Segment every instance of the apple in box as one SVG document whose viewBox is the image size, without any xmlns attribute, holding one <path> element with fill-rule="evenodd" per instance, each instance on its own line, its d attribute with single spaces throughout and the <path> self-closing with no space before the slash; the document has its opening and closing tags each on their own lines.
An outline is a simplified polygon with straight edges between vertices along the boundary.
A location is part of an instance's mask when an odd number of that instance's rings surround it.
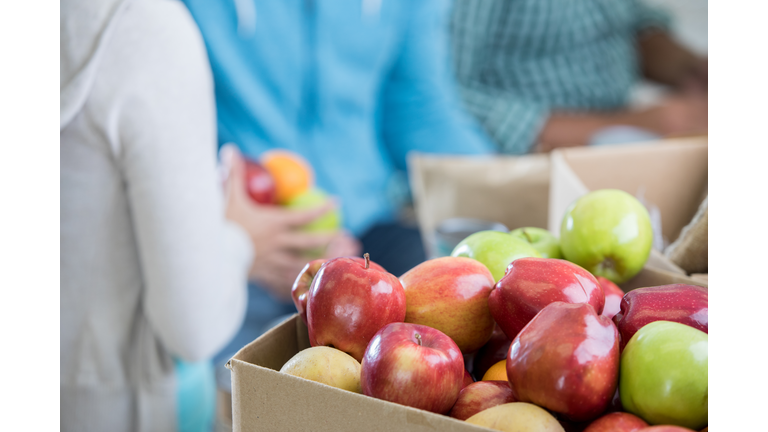
<svg viewBox="0 0 768 432">
<path fill-rule="evenodd" d="M 400 278 L 406 297 L 406 313 L 405 322 L 430 326 L 446 334 L 457 344 L 463 353 L 470 353 L 480 349 L 490 338 L 495 324 L 488 308 L 488 297 L 495 284 L 492 274 L 484 265 L 473 259 L 461 257 L 442 257 L 423 262 L 404 274 Z"/>
<path fill-rule="evenodd" d="M 280 372 L 307 379 L 352 392 L 361 393 L 360 384 L 361 364 L 348 354 L 334 348 L 322 346 L 318 346 L 301 350 L 282 366 Z"/>
<path fill-rule="evenodd" d="M 626 294 L 621 301 L 619 313 L 614 316 L 613 320 L 619 330 L 622 350 L 637 331 L 644 326 L 652 322 L 661 320 L 678 322 L 708 333 L 708 289 L 698 286 L 682 284 L 672 284 L 659 286 L 635 289 Z"/>
<path fill-rule="evenodd" d="M 510 264 L 506 275 L 498 283 L 490 295 L 488 303 L 493 318 L 509 339 L 513 339 L 522 328 L 541 310 L 547 305 L 556 301 L 571 303 L 589 303 L 599 315 L 602 311 L 605 299 L 601 286 L 589 272 L 575 264 L 564 260 L 540 258 L 520 258 Z"/>
<path fill-rule="evenodd" d="M 544 409 L 533 404 L 522 402 L 512 402 L 496 406 L 482 411 L 465 420 L 467 423 L 503 432 L 566 432 L 556 418 Z"/>
<path fill-rule="evenodd" d="M 463 386 L 464 372 L 463 355 L 453 340 L 438 330 L 427 326 L 408 323 L 391 323 L 380 329 L 371 340 L 362 359 L 361 384 L 363 394 L 380 399 L 442 414 L 447 413 L 455 403 Z"/>
<path fill-rule="evenodd" d="M 689 326 L 675 322 L 665 321 L 655 321 L 639 329 L 630 339 L 621 355 L 620 386 L 621 400 L 625 410 L 638 416 L 652 425 L 674 425 L 699 430 L 708 424 L 708 334 Z"/>
<path fill-rule="evenodd" d="M 488 268 L 493 276 L 495 283 L 499 281 L 504 275 L 509 264 L 516 259 L 526 257 L 540 257 L 538 251 L 525 241 L 516 238 L 507 233 L 490 230 L 473 233 L 460 242 L 452 251 L 451 256 L 472 258 L 480 262 Z"/>
<path fill-rule="evenodd" d="M 593 421 L 583 432 L 635 432 L 649 425 L 647 423 L 638 417 L 632 414 L 623 412 L 614 412 L 605 415 Z"/>
<path fill-rule="evenodd" d="M 601 315 L 605 316 L 611 319 L 620 311 L 620 307 L 621 301 L 625 293 L 614 283 L 607 279 L 599 275 L 596 279 L 597 279 L 603 289 L 605 296 L 605 303 L 603 311 Z"/>
<path fill-rule="evenodd" d="M 332 259 L 321 266 L 310 289 L 307 299 L 307 325 L 311 346 L 325 345 L 334 347 L 348 353 L 360 362 L 369 342 L 376 332 L 388 323 L 403 322 L 406 313 L 405 294 L 398 278 L 388 272 L 379 270 L 370 265 L 368 254 L 364 254 L 365 259 L 363 264 L 354 259 L 344 257 Z"/>
<path fill-rule="evenodd" d="M 516 402 L 508 382 L 506 381 L 478 381 L 462 389 L 455 404 L 448 415 L 459 420 L 464 420 L 486 409 L 506 403 Z"/>
<path fill-rule="evenodd" d="M 545 229 L 536 227 L 524 227 L 510 231 L 510 235 L 525 241 L 538 251 L 543 258 L 554 258 L 559 259 L 563 258 L 561 252 L 559 240 L 549 231 Z"/>
<path fill-rule="evenodd" d="M 519 401 L 530 402 L 565 416 L 569 420 L 580 422 L 594 419 L 604 412 L 613 397 L 618 382 L 619 364 L 618 333 L 614 325 L 608 318 L 598 315 L 591 305 L 582 303 L 576 304 L 554 302 L 543 308 L 520 332 L 512 342 L 506 363 L 507 375 L 514 395 Z"/>
<path fill-rule="evenodd" d="M 314 280 L 322 265 L 326 263 L 330 259 L 317 259 L 311 261 L 305 265 L 295 280 L 291 290 L 291 296 L 299 315 L 305 324 L 308 324 L 307 317 L 307 302 L 309 295 L 309 291 Z M 384 268 L 369 260 L 369 266 L 374 269 L 378 270 L 382 272 L 387 272 Z M 347 257 L 363 265 L 365 265 L 365 259 L 360 257 Z"/>
<path fill-rule="evenodd" d="M 635 198 L 624 191 L 612 189 L 603 189 L 586 194 L 574 202 L 567 210 L 561 225 L 560 244 L 563 255 L 566 259 L 583 267 L 595 275 L 604 277 L 618 284 L 628 281 L 642 269 L 651 251 L 653 235 L 649 214 L 643 205 Z"/>
</svg>

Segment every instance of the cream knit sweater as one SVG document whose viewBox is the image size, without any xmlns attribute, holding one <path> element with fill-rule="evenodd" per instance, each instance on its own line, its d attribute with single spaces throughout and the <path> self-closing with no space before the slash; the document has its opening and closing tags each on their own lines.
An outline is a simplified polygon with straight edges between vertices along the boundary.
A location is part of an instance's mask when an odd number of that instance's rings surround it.
<svg viewBox="0 0 768 432">
<path fill-rule="evenodd" d="M 60 248 L 61 254 L 60 353 L 61 431 L 170 431 L 176 428 L 175 389 L 172 355 L 192 362 L 210 357 L 232 337 L 243 320 L 246 303 L 246 274 L 253 252 L 245 232 L 224 218 L 224 206 L 215 164 L 216 144 L 214 101 L 212 80 L 201 36 L 183 4 L 172 0 L 61 0 Z"/>
</svg>

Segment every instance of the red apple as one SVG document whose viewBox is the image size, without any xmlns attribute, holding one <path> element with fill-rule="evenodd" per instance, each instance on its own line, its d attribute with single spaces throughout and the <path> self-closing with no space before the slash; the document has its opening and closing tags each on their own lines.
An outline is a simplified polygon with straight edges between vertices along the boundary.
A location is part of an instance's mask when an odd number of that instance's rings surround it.
<svg viewBox="0 0 768 432">
<path fill-rule="evenodd" d="M 530 402 L 560 414 L 575 422 L 591 420 L 603 413 L 614 395 L 618 381 L 619 363 L 618 333 L 611 320 L 597 314 L 591 305 L 582 303 L 576 304 L 555 302 L 544 307 L 512 341 L 506 364 L 507 374 L 514 395 L 519 401 Z"/>
<path fill-rule="evenodd" d="M 488 305 L 494 319 L 509 339 L 513 339 L 522 328 L 541 310 L 550 303 L 557 301 L 569 303 L 589 303 L 599 315 L 602 311 L 605 299 L 601 286 L 594 276 L 578 265 L 559 259 L 533 258 L 520 258 L 510 264 L 505 275 L 498 283 L 489 296 Z"/>
<path fill-rule="evenodd" d="M 244 158 L 245 163 L 246 189 L 251 199 L 260 204 L 276 204 L 276 187 L 275 182 L 271 174 L 258 162 L 248 158 Z"/>
<path fill-rule="evenodd" d="M 601 276 L 597 276 L 596 278 L 603 289 L 605 296 L 605 304 L 601 315 L 605 316 L 611 320 L 620 310 L 620 303 L 625 293 L 613 282 Z"/>
<path fill-rule="evenodd" d="M 430 326 L 448 335 L 459 347 L 463 353 L 470 353 L 482 347 L 490 338 L 493 331 L 494 322 L 488 308 L 488 297 L 495 284 L 494 278 L 486 266 L 474 259 L 462 257 L 444 257 L 425 261 L 399 277 L 406 294 L 406 313 L 405 322 Z"/>
<path fill-rule="evenodd" d="M 640 429 L 636 432 L 696 432 L 692 430 L 684 427 L 668 425 L 658 425 L 656 426 L 652 426 Z"/>
<path fill-rule="evenodd" d="M 407 323 L 391 323 L 380 329 L 371 340 L 362 359 L 361 386 L 363 394 L 396 403 L 437 413 L 447 413 L 455 403 L 462 387 L 464 372 L 464 366 L 461 352 L 453 340 L 439 330 L 423 325 Z"/>
<path fill-rule="evenodd" d="M 666 285 L 636 289 L 625 294 L 621 302 L 620 311 L 613 319 L 620 333 L 620 347 L 622 351 L 634 334 L 642 327 L 652 322 L 664 320 L 681 323 L 708 333 L 708 289 L 694 285 L 676 284 Z"/>
<path fill-rule="evenodd" d="M 646 422 L 633 414 L 622 412 L 615 412 L 605 415 L 592 422 L 583 432 L 634 432 L 649 426 Z"/>
<path fill-rule="evenodd" d="M 481 379 L 490 367 L 502 360 L 506 359 L 511 341 L 496 323 L 490 339 L 475 355 L 472 367 L 472 374 L 477 379 Z"/>
<path fill-rule="evenodd" d="M 462 389 L 455 404 L 448 415 L 459 420 L 464 420 L 479 412 L 492 407 L 506 403 L 516 402 L 508 382 L 504 381 L 478 381 Z"/>
<path fill-rule="evenodd" d="M 302 320 L 307 324 L 307 301 L 312 282 L 323 264 L 329 259 L 317 259 L 309 262 L 304 267 L 297 277 L 292 287 L 291 294 L 293 301 Z M 384 268 L 369 260 L 370 267 L 384 272 Z M 365 263 L 364 258 L 356 257 L 348 257 L 364 265 Z"/>
<path fill-rule="evenodd" d="M 397 277 L 370 264 L 366 253 L 363 264 L 352 258 L 341 257 L 330 260 L 321 266 L 311 286 L 307 300 L 307 324 L 310 342 L 314 346 L 322 345 L 331 346 L 348 353 L 360 362 L 369 342 L 376 332 L 387 324 L 404 321 L 406 308 L 404 291 Z"/>
<path fill-rule="evenodd" d="M 462 389 L 475 382 L 475 381 L 469 372 L 468 372 L 465 367 L 464 372 L 464 374 L 462 386 Z"/>
</svg>

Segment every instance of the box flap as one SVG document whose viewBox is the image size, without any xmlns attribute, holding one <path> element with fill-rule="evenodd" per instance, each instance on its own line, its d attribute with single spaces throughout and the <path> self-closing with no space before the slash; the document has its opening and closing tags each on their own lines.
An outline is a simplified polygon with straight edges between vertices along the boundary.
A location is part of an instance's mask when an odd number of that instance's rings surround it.
<svg viewBox="0 0 768 432">
<path fill-rule="evenodd" d="M 646 266 L 637 275 L 627 282 L 619 286 L 625 292 L 639 288 L 673 284 L 677 283 L 700 286 L 708 288 L 708 284 L 706 279 L 698 278 L 694 279 L 685 275 L 662 270 Z"/>
<path fill-rule="evenodd" d="M 239 351 L 228 364 L 232 373 L 233 431 L 261 430 L 266 431 L 350 432 L 367 431 L 380 432 L 403 431 L 421 432 L 432 431 L 464 432 L 488 430 L 448 417 L 380 400 L 278 372 L 284 362 L 290 359 L 308 339 L 301 319 L 296 316 L 268 332 Z"/>
<path fill-rule="evenodd" d="M 571 203 L 590 191 L 571 168 L 560 151 L 554 151 L 551 155 L 551 172 L 549 201 L 548 230 L 559 238 L 560 236 L 560 227 L 563 217 Z"/>
<path fill-rule="evenodd" d="M 411 152 L 409 156 L 409 176 L 414 198 L 414 204 L 423 240 L 429 256 L 437 256 L 433 230 L 445 219 L 456 217 L 477 218 L 504 224 L 510 229 L 527 226 L 546 227 L 547 221 L 550 168 L 549 156 L 543 154 L 520 156 L 464 157 L 430 155 Z"/>
</svg>

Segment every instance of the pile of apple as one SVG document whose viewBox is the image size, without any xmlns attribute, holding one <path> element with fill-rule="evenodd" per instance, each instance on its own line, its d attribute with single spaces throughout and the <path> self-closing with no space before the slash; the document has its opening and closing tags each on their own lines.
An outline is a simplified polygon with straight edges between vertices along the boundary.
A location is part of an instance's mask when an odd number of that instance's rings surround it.
<svg viewBox="0 0 768 432">
<path fill-rule="evenodd" d="M 534 431 L 699 431 L 708 424 L 708 301 L 706 288 L 678 284 L 637 289 L 625 294 L 612 281 L 624 281 L 642 268 L 650 250 L 650 222 L 643 206 L 629 195 L 612 189 L 588 193 L 569 208 L 563 220 L 562 241 L 554 241 L 566 259 L 555 258 L 552 241 L 536 242 L 543 232 L 524 228 L 523 233 L 480 232 L 466 238 L 451 255 L 419 264 L 398 279 L 367 257 L 318 260 L 308 263 L 293 285 L 292 295 L 302 320 L 306 323 L 312 348 L 301 351 L 282 367 L 283 372 L 392 402 L 446 415 L 497 430 Z M 501 362 L 502 380 L 476 381 L 493 365 Z"/>
</svg>

